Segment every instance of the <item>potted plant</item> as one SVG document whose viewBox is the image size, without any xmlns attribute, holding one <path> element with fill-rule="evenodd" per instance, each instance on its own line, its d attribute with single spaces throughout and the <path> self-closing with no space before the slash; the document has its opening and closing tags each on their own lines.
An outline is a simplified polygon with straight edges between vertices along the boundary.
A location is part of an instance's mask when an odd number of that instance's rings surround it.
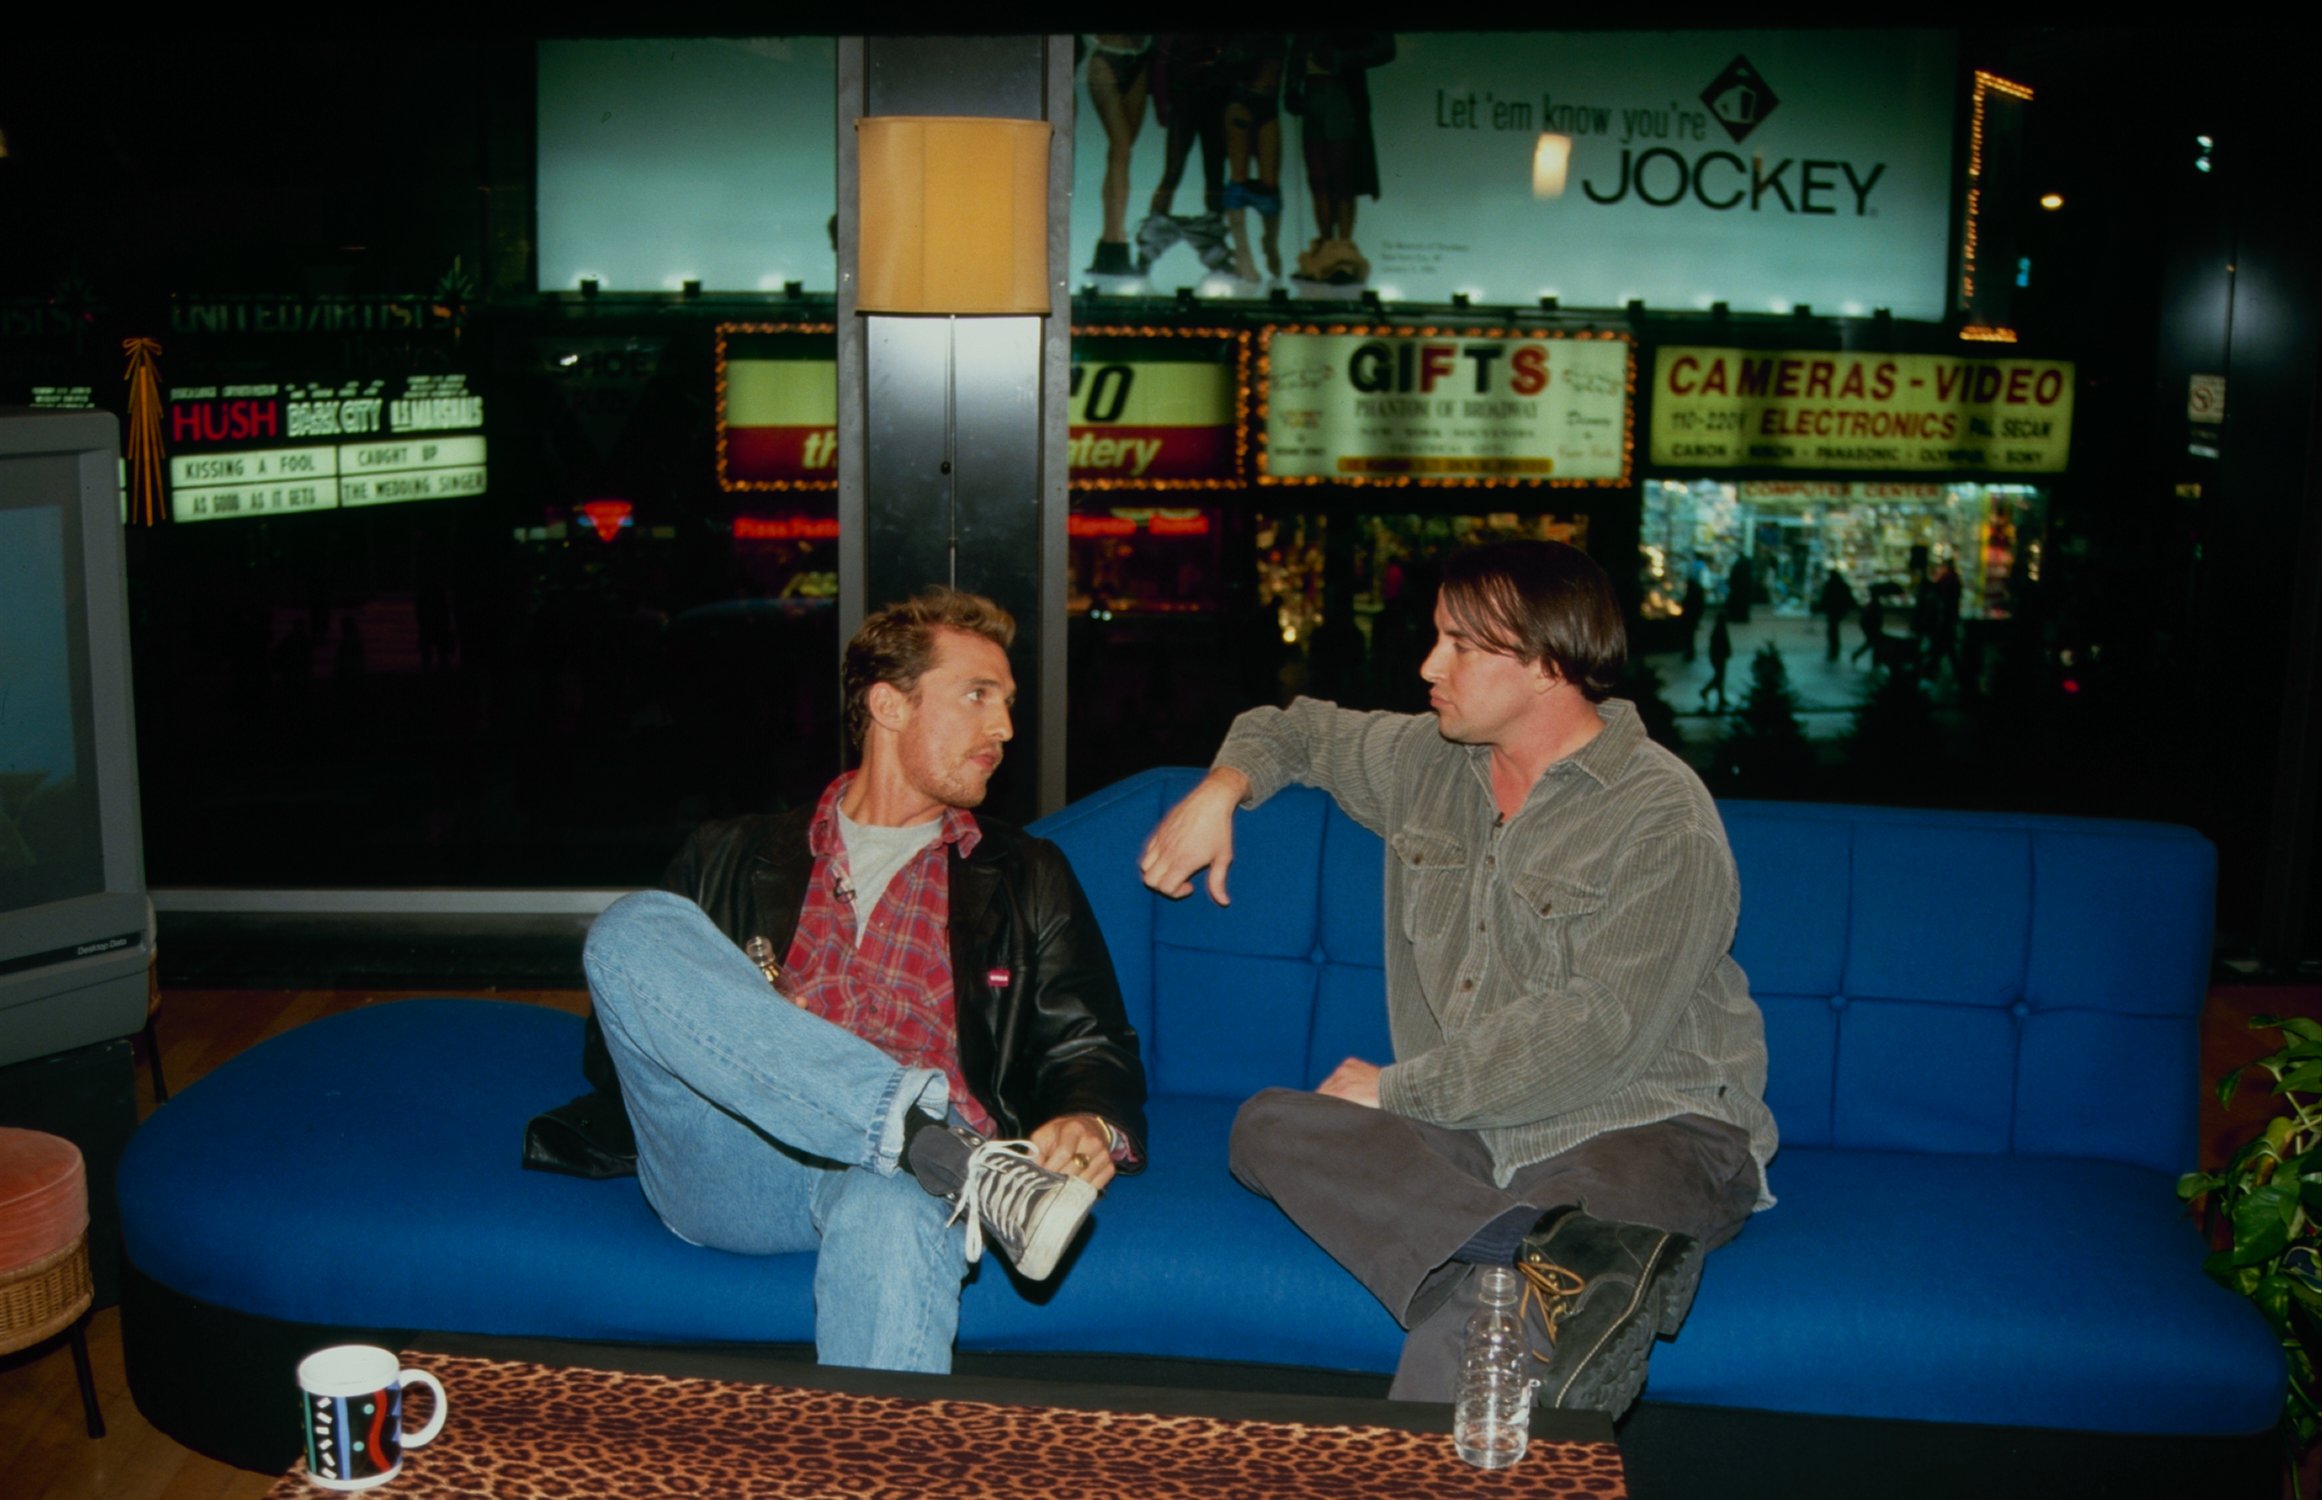
<svg viewBox="0 0 2322 1500">
<path fill-rule="evenodd" d="M 2269 1073 L 2286 1108 L 2236 1151 L 2219 1171 L 2186 1173 L 2177 1184 L 2180 1198 L 2202 1201 L 2203 1225 L 2219 1248 L 2204 1263 L 2215 1280 L 2255 1302 L 2282 1341 L 2289 1373 L 2281 1426 L 2294 1494 L 2303 1494 L 2298 1477 L 2322 1423 L 2317 1404 L 2315 1354 L 2322 1351 L 2322 1022 L 2302 1017 L 2257 1016 L 2249 1022 L 2253 1029 L 2278 1031 L 2286 1042 L 2279 1051 L 2227 1073 L 2218 1084 L 2219 1101 L 2228 1107 L 2245 1073 L 2254 1067 Z"/>
</svg>

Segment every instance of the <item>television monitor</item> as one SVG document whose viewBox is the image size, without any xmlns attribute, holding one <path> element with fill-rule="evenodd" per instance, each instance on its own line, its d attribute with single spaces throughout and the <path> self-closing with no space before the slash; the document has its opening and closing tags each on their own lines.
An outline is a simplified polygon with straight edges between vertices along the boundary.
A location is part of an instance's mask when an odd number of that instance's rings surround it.
<svg viewBox="0 0 2322 1500">
<path fill-rule="evenodd" d="M 152 934 L 143 869 L 129 651 L 116 417 L 106 412 L 0 409 L 0 1067 L 135 1033 L 144 1025 Z"/>
</svg>

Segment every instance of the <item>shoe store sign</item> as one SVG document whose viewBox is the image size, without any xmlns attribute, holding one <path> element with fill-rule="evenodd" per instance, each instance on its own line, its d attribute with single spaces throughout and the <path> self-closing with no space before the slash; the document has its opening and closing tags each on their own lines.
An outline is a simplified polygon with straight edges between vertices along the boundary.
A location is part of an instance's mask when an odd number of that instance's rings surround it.
<svg viewBox="0 0 2322 1500">
<path fill-rule="evenodd" d="M 1239 486 L 1244 469 L 1247 332 L 1215 328 L 1112 326 L 1073 329 L 1067 445 L 1070 482 L 1075 489 L 1191 489 Z M 720 328 L 717 376 L 718 475 L 728 491 L 836 488 L 837 472 L 835 328 L 829 324 L 736 324 Z"/>
<path fill-rule="evenodd" d="M 2068 467 L 2075 370 L 2071 363 L 2029 359 L 1973 359 L 1948 355 L 1780 351 L 1671 346 L 1656 351 L 1649 425 L 1649 461 L 1657 467 L 1822 469 L 2014 474 L 2057 473 Z"/>
<path fill-rule="evenodd" d="M 1454 485 L 1626 484 L 1630 476 L 1633 349 L 1626 335 L 1556 335 L 1488 327 L 1428 329 L 1320 326 L 1265 331 L 1258 358 L 1258 482 L 1279 484 Z"/>
</svg>

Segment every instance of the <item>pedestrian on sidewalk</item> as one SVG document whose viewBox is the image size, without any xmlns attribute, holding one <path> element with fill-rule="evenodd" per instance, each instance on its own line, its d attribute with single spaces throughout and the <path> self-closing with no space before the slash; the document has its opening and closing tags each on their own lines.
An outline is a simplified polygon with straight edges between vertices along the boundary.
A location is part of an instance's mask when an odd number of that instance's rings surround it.
<svg viewBox="0 0 2322 1500">
<path fill-rule="evenodd" d="M 1726 615 L 1721 613 L 1713 620 L 1707 652 L 1712 669 L 1712 674 L 1701 690 L 1701 702 L 1706 705 L 1712 692 L 1716 694 L 1718 701 L 1717 712 L 1723 714 L 1728 708 L 1725 684 L 1727 665 L 1733 653 L 1733 648 Z"/>
<path fill-rule="evenodd" d="M 1854 608 L 1857 601 L 1852 589 L 1836 566 L 1829 569 L 1817 608 L 1826 617 L 1827 661 L 1832 664 L 1838 661 L 1841 648 L 1840 634 L 1842 621 Z"/>
</svg>

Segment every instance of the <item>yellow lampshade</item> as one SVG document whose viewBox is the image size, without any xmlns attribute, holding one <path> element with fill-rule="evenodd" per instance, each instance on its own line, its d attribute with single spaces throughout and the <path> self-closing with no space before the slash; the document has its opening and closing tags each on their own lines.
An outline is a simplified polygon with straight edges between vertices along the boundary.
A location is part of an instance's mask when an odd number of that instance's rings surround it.
<svg viewBox="0 0 2322 1500">
<path fill-rule="evenodd" d="M 993 315 L 1047 314 L 1052 308 L 1048 272 L 1048 171 L 1052 126 L 1042 121 L 996 118 L 867 116 L 858 120 L 859 206 L 859 272 L 856 305 L 866 313 Z"/>
</svg>

